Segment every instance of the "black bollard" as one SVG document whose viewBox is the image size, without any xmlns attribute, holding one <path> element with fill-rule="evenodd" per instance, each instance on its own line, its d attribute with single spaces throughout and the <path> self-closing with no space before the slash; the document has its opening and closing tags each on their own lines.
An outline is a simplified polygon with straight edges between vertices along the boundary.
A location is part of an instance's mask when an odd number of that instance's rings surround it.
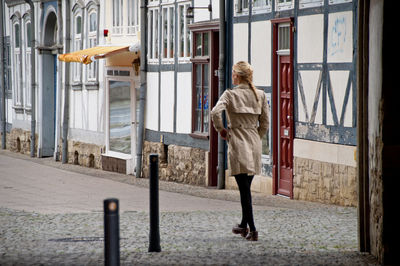
<svg viewBox="0 0 400 266">
<path fill-rule="evenodd" d="M 112 198 L 104 200 L 104 234 L 105 244 L 104 248 L 105 264 L 107 266 L 113 266 L 120 265 L 119 231 L 119 212 L 118 199 Z"/>
<path fill-rule="evenodd" d="M 158 172 L 158 154 L 150 154 L 150 181 L 149 179 L 150 185 L 149 189 L 150 191 L 150 228 L 149 243 L 149 247 L 148 252 L 160 252 L 161 250 L 160 244 L 159 221 L 159 188 L 158 177 L 159 179 Z"/>
</svg>

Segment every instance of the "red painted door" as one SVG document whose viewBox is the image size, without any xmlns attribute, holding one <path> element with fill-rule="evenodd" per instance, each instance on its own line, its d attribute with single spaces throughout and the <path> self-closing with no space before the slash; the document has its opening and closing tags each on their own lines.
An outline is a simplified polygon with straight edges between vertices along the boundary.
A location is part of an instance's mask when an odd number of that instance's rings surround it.
<svg viewBox="0 0 400 266">
<path fill-rule="evenodd" d="M 278 117 L 279 125 L 279 133 L 278 137 L 279 145 L 278 157 L 279 164 L 278 189 L 277 193 L 291 197 L 292 197 L 293 183 L 293 103 L 292 65 L 289 54 L 285 56 L 281 55 L 279 58 L 279 80 L 278 84 L 279 88 L 279 113 Z"/>
<path fill-rule="evenodd" d="M 293 140 L 294 136 L 293 105 L 293 18 L 280 18 L 272 20 L 273 28 L 273 83 L 272 98 L 273 102 L 272 107 L 272 121 L 273 151 L 272 155 L 273 161 L 273 194 L 279 194 L 293 198 Z"/>
</svg>

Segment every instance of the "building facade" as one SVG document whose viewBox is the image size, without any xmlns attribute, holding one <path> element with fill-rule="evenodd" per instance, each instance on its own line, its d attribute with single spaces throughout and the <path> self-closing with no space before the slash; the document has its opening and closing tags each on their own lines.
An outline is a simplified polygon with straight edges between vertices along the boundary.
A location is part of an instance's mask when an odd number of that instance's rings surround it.
<svg viewBox="0 0 400 266">
<path fill-rule="evenodd" d="M 36 76 L 36 93 L 37 157 L 53 156 L 57 160 L 62 159 L 64 123 L 68 120 L 67 161 L 71 163 L 134 175 L 138 170 L 144 176 L 148 176 L 148 154 L 160 153 L 160 179 L 206 186 L 216 186 L 218 181 L 218 137 L 209 118 L 209 111 L 218 100 L 219 88 L 218 74 L 220 43 L 219 1 L 157 0 L 146 1 L 146 35 L 140 36 L 140 1 L 129 0 L 79 1 L 35 1 Z M 356 40 L 357 1 L 346 0 L 262 1 L 237 0 L 225 2 L 225 62 L 225 89 L 231 88 L 230 68 L 240 59 L 250 62 L 254 69 L 254 84 L 265 92 L 271 108 L 270 127 L 262 142 L 262 174 L 254 179 L 253 190 L 269 194 L 280 194 L 291 198 L 353 206 L 357 204 L 356 169 Z M 8 107 L 10 133 L 7 144 L 10 149 L 27 153 L 30 146 L 30 56 L 30 8 L 24 1 L 7 1 L 8 15 L 7 28 L 10 38 L 10 60 L 12 100 Z M 102 46 L 120 46 L 138 44 L 143 38 L 146 45 L 146 82 L 144 132 L 142 169 L 136 169 L 139 122 L 139 96 L 140 78 L 138 54 L 130 52 L 119 53 L 86 65 L 79 63 L 67 63 L 57 60 L 57 55 Z M 235 182 L 225 161 L 225 188 L 236 188 Z"/>
</svg>

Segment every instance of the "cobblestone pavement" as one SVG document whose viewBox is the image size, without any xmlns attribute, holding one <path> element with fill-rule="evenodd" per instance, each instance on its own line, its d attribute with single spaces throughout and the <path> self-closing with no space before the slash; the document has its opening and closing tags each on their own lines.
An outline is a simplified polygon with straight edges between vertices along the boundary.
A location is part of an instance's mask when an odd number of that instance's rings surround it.
<svg viewBox="0 0 400 266">
<path fill-rule="evenodd" d="M 284 198 L 254 194 L 256 224 L 259 234 L 259 242 L 249 242 L 231 232 L 232 225 L 240 220 L 240 209 L 237 201 L 239 196 L 237 191 L 217 190 L 164 182 L 160 182 L 160 189 L 176 193 L 169 193 L 189 202 L 194 195 L 199 199 L 210 198 L 209 204 L 221 201 L 237 207 L 224 209 L 206 208 L 196 208 L 196 212 L 177 208 L 166 209 L 160 213 L 160 232 L 162 253 L 148 253 L 149 216 L 147 211 L 126 209 L 120 213 L 120 253 L 122 265 L 282 265 L 376 265 L 375 260 L 369 255 L 357 252 L 357 208 L 335 206 L 306 202 L 288 200 Z M 5 208 L 0 201 L 0 265 L 104 265 L 103 213 L 95 210 L 78 213 L 67 212 L 61 213 L 48 213 Z M 110 180 L 128 187 L 133 186 L 144 189 L 148 186 L 148 179 L 135 179 L 127 176 L 74 166 L 61 164 L 47 159 L 34 159 L 20 155 L 10 154 L 3 151 L 0 154 L 36 163 L 90 176 Z M 4 188 L 0 179 L 0 190 Z"/>
</svg>

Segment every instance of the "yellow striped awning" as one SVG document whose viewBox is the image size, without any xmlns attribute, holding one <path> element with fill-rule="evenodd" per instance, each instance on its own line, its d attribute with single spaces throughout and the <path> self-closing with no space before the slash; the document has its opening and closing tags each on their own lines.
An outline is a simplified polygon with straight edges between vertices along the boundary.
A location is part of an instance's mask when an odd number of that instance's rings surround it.
<svg viewBox="0 0 400 266">
<path fill-rule="evenodd" d="M 85 64 L 90 64 L 93 60 L 108 57 L 119 53 L 126 52 L 130 51 L 130 46 L 96 46 L 98 47 L 94 47 L 73 52 L 59 55 L 58 58 L 59 60 L 67 62 L 77 62 Z"/>
</svg>

